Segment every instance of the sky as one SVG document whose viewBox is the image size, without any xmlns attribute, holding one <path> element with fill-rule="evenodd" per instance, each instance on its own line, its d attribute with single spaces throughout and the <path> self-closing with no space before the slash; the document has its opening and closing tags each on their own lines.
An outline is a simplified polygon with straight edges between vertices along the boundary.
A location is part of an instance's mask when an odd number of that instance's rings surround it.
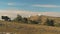
<svg viewBox="0 0 60 34">
<path fill-rule="evenodd" d="M 42 12 L 51 11 L 52 12 L 53 11 L 54 12 L 58 11 L 59 13 L 60 9 L 60 0 L 0 0 L 0 9 L 15 9 L 24 10 L 33 11 L 37 11 Z"/>
<path fill-rule="evenodd" d="M 60 13 L 59 15 L 60 11 L 60 0 L 0 0 L 0 16 L 3 15 L 10 15 L 12 17 L 16 16 L 14 15 L 18 13 L 19 14 L 24 15 L 22 16 L 26 16 L 29 15 L 27 16 L 32 15 L 40 14 L 43 15 L 41 14 L 46 15 L 53 16 L 60 17 Z"/>
</svg>

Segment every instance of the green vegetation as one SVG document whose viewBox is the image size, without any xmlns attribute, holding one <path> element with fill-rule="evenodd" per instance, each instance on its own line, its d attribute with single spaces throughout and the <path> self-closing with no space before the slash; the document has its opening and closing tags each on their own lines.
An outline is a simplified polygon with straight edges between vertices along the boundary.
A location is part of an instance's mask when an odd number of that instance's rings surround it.
<svg viewBox="0 0 60 34">
<path fill-rule="evenodd" d="M 47 19 L 45 25 L 50 26 L 54 26 L 54 21 L 52 20 Z"/>
<path fill-rule="evenodd" d="M 6 21 L 11 21 L 11 19 L 7 16 L 1 16 L 3 20 L 4 19 Z"/>
<path fill-rule="evenodd" d="M 43 16 L 44 15 L 40 16 L 36 15 L 38 16 L 25 17 L 22 17 L 22 16 L 18 14 L 17 17 L 12 20 L 10 20 L 12 19 L 7 16 L 1 16 L 3 20 L 4 19 L 6 21 L 15 22 L 19 23 L 32 24 L 37 24 L 50 26 L 57 26 L 55 27 L 60 26 L 60 23 L 57 22 L 56 24 L 55 21 L 59 20 L 58 17 L 55 17 Z M 41 24 L 42 23 L 44 24 Z"/>
<path fill-rule="evenodd" d="M 13 20 L 13 21 L 18 22 L 22 21 L 22 17 L 18 14 L 16 18 L 14 19 Z"/>
</svg>

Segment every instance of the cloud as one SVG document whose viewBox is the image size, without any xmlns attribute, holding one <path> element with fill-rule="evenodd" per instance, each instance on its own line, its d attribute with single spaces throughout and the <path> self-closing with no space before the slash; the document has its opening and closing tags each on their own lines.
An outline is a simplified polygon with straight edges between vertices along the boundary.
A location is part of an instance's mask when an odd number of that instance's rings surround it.
<svg viewBox="0 0 60 34">
<path fill-rule="evenodd" d="M 0 10 L 0 16 L 2 16 L 2 15 L 5 16 L 6 15 L 12 18 L 12 19 L 16 17 L 18 13 L 19 14 L 23 16 L 27 17 L 33 15 L 31 16 L 38 15 L 44 15 L 49 16 L 60 17 L 60 12 L 35 12 L 22 10 Z M 0 18 L 1 20 L 1 17 Z"/>
<path fill-rule="evenodd" d="M 31 6 L 37 7 L 41 7 L 52 8 L 60 8 L 60 6 L 56 5 L 46 5 L 36 4 Z"/>
<path fill-rule="evenodd" d="M 14 3 L 8 3 L 8 5 L 14 5 Z"/>
<path fill-rule="evenodd" d="M 8 5 L 17 6 L 23 6 L 28 4 L 24 3 L 19 3 L 12 2 L 8 3 Z"/>
</svg>

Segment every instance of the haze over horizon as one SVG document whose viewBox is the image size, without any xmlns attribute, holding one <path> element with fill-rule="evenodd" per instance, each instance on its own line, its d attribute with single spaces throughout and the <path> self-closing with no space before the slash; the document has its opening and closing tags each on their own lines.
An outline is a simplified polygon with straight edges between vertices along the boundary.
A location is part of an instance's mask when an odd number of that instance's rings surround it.
<svg viewBox="0 0 60 34">
<path fill-rule="evenodd" d="M 60 17 L 60 0 L 0 0 L 0 16 L 5 15 L 10 16 L 12 18 L 16 17 L 17 14 L 19 14 L 23 16 L 35 15 L 39 14 L 44 15 L 57 17 Z"/>
</svg>

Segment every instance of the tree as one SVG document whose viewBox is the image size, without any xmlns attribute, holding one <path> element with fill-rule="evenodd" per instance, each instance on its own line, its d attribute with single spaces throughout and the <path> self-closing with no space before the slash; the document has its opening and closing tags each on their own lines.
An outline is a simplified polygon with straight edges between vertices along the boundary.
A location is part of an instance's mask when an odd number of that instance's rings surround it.
<svg viewBox="0 0 60 34">
<path fill-rule="evenodd" d="M 7 16 L 1 16 L 3 20 L 4 19 L 6 21 L 10 21 L 11 19 Z"/>
<path fill-rule="evenodd" d="M 28 19 L 25 17 L 21 20 L 25 23 L 28 23 Z"/>
<path fill-rule="evenodd" d="M 52 20 L 50 20 L 50 25 L 53 26 L 54 26 L 54 21 Z"/>
<path fill-rule="evenodd" d="M 52 20 L 47 19 L 46 23 L 44 24 L 50 26 L 54 26 L 54 21 Z"/>
<path fill-rule="evenodd" d="M 22 16 L 18 14 L 16 18 L 15 17 L 13 21 L 18 21 L 16 22 L 22 21 Z"/>
</svg>

